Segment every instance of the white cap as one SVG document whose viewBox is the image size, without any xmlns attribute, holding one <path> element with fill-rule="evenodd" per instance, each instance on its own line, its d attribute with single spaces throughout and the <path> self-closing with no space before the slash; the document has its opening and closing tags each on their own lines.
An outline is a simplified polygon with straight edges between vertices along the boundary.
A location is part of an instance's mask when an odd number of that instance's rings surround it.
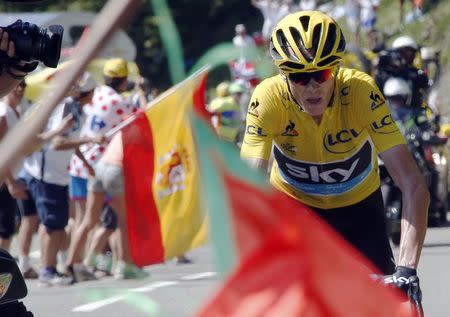
<svg viewBox="0 0 450 317">
<path fill-rule="evenodd" d="M 387 97 L 399 95 L 407 97 L 412 94 L 411 93 L 411 89 L 407 82 L 403 79 L 401 78 L 393 77 L 389 79 L 388 79 L 385 84 L 383 90 L 385 97 Z"/>
<path fill-rule="evenodd" d="M 405 47 L 410 47 L 416 50 L 418 49 L 418 46 L 414 39 L 408 36 L 401 36 L 394 40 L 393 44 L 392 42 L 392 47 L 393 49 L 397 49 Z"/>
<path fill-rule="evenodd" d="M 74 89 L 79 92 L 83 93 L 93 91 L 97 85 L 95 80 L 93 76 L 88 72 L 84 72 L 80 77 L 76 83 Z"/>
<path fill-rule="evenodd" d="M 436 58 L 437 56 L 437 51 L 435 48 L 431 47 L 422 47 L 420 50 L 421 58 L 424 60 L 431 60 Z"/>
</svg>

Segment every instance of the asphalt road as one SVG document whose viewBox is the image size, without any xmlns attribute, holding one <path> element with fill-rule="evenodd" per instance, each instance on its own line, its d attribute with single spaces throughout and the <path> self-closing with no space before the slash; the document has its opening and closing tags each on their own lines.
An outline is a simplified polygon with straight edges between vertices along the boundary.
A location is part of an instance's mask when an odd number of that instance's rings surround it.
<svg viewBox="0 0 450 317">
<path fill-rule="evenodd" d="M 146 268 L 152 275 L 144 280 L 134 281 L 117 281 L 112 278 L 107 278 L 97 281 L 79 283 L 73 286 L 65 287 L 42 287 L 35 281 L 28 281 L 29 294 L 24 301 L 28 308 L 38 317 L 45 316 L 65 317 L 72 316 L 123 317 L 160 316 L 181 317 L 192 316 L 206 299 L 213 293 L 219 283 L 219 278 L 215 271 L 212 254 L 211 246 L 206 246 L 188 253 L 195 263 L 187 265 L 178 265 L 171 261 L 161 265 L 151 266 Z M 450 283 L 450 227 L 429 229 L 427 236 L 419 270 L 419 275 L 423 292 L 423 300 L 426 316 L 431 317 L 450 317 L 450 305 L 448 287 Z"/>
</svg>

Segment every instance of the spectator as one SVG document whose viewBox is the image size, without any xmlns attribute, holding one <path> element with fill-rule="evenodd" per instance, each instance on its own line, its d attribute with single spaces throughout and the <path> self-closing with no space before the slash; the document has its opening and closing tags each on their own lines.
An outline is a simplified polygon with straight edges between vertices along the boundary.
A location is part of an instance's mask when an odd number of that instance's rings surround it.
<svg viewBox="0 0 450 317">
<path fill-rule="evenodd" d="M 0 248 L 7 250 L 9 250 L 11 239 L 15 229 L 15 218 L 17 207 L 15 200 L 15 198 L 23 198 L 27 197 L 25 186 L 18 181 L 18 173 L 22 164 L 20 163 L 7 174 L 5 183 L 0 185 Z M 0 141 L 7 132 L 19 121 L 19 113 L 16 109 L 24 95 L 24 91 L 26 86 L 24 81 L 17 83 L 16 87 L 7 94 L 0 102 Z"/>
<path fill-rule="evenodd" d="M 67 169 L 72 152 L 80 145 L 89 142 L 94 142 L 98 143 L 103 141 L 103 137 L 77 137 L 81 126 L 81 108 L 91 102 L 95 86 L 95 82 L 90 74 L 85 73 L 76 84 L 74 96 L 67 98 L 55 108 L 50 117 L 44 132 L 39 135 L 39 139 L 47 141 L 40 150 L 35 152 L 25 159 L 24 168 L 26 173 L 24 180 L 28 188 L 29 200 L 22 203 L 24 214 L 32 214 L 37 212 L 41 223 L 40 232 L 41 244 L 42 268 L 39 274 L 39 281 L 46 285 L 63 284 L 67 281 L 62 279 L 56 269 L 57 259 L 57 252 L 68 247 L 68 239 L 65 230 L 69 216 L 68 191 L 69 177 Z"/>
<path fill-rule="evenodd" d="M 95 166 L 95 176 L 90 178 L 88 184 L 88 191 L 86 215 L 76 236 L 76 240 L 71 248 L 70 260 L 74 259 L 74 254 L 79 248 L 88 233 L 98 221 L 107 194 L 110 194 L 110 204 L 116 212 L 118 221 L 117 235 L 119 251 L 118 258 L 118 262 L 115 269 L 114 276 L 118 279 L 123 279 L 144 278 L 149 274 L 133 264 L 130 256 L 126 222 L 126 211 L 122 165 L 123 161 L 123 149 L 121 132 L 118 132 L 112 139 L 101 158 Z M 69 271 L 74 279 L 76 279 L 73 265 L 78 262 L 69 262 Z"/>
<path fill-rule="evenodd" d="M 28 198 L 25 185 L 18 181 L 19 175 L 16 171 L 11 178 L 7 177 L 7 183 L 14 199 L 18 201 L 6 201 L 0 202 L 0 216 L 1 227 L 9 226 L 13 230 L 15 221 L 15 211 L 18 206 L 21 214 L 21 219 L 18 236 L 19 240 L 19 266 L 24 278 L 37 278 L 38 276 L 35 270 L 31 267 L 28 255 L 30 250 L 30 245 L 32 237 L 38 225 L 39 221 L 36 213 L 32 214 L 23 213 L 18 204 L 23 199 Z M 7 129 L 10 128 L 16 123 L 19 118 L 18 108 L 23 100 L 23 97 L 26 86 L 25 82 L 21 81 L 16 88 L 7 95 L 0 104 L 0 113 L 7 113 L 5 118 L 0 115 L 0 127 L 4 121 L 6 117 Z M 10 238 L 5 241 L 0 241 L 0 246 L 4 249 L 8 249 Z M 8 219 L 9 225 L 4 224 L 5 219 Z M 22 162 L 18 166 L 22 167 Z M 7 208 L 10 212 L 6 212 Z"/>
<path fill-rule="evenodd" d="M 422 10 L 423 6 L 423 0 L 410 0 L 411 3 L 413 8 L 411 13 L 407 15 L 405 19 L 404 18 L 404 0 L 400 0 L 400 23 L 402 24 L 405 22 L 411 22 L 416 19 L 422 16 L 423 14 Z"/>
<path fill-rule="evenodd" d="M 244 24 L 237 24 L 235 27 L 235 35 L 233 39 L 233 43 L 235 47 L 239 49 L 240 59 L 241 60 L 245 60 L 249 59 L 250 56 L 251 58 L 251 51 L 257 48 L 254 42 L 252 37 L 247 34 L 247 32 L 246 28 Z"/>
<path fill-rule="evenodd" d="M 371 48 L 375 46 L 375 40 L 374 35 L 375 35 L 373 31 L 376 27 L 377 15 L 377 9 L 380 4 L 380 0 L 359 0 L 360 4 L 361 12 L 361 30 L 365 33 L 366 39 L 366 44 L 365 42 L 366 47 Z"/>
<path fill-rule="evenodd" d="M 299 3 L 299 10 L 304 11 L 311 11 L 316 9 L 317 5 L 317 1 L 315 0 L 300 0 Z"/>
<path fill-rule="evenodd" d="M 346 3 L 345 8 L 347 19 L 347 24 L 352 35 L 352 40 L 355 45 L 359 45 L 360 39 L 359 37 L 361 20 L 360 21 L 361 15 L 361 10 L 360 1 L 358 0 L 347 0 Z"/>
<path fill-rule="evenodd" d="M 272 31 L 277 22 L 289 13 L 297 11 L 299 8 L 299 6 L 295 4 L 293 0 L 252 0 L 251 2 L 253 6 L 260 10 L 262 15 L 264 19 L 263 25 L 261 33 L 266 43 L 268 43 L 270 39 Z"/>
<path fill-rule="evenodd" d="M 95 136 L 102 135 L 114 128 L 120 123 L 125 116 L 131 114 L 135 110 L 120 93 L 126 90 L 128 83 L 128 66 L 125 60 L 118 58 L 114 58 L 107 61 L 104 66 L 103 73 L 105 80 L 105 85 L 96 88 L 92 102 L 92 106 L 89 109 L 86 121 L 82 128 L 82 136 Z M 75 201 L 76 212 L 80 219 L 84 219 L 86 210 L 87 188 L 88 177 L 94 177 L 93 171 L 89 172 L 88 168 L 94 165 L 99 161 L 108 143 L 104 143 L 99 146 L 95 146 L 87 144 L 80 148 L 81 152 L 89 164 L 86 164 L 76 156 L 72 157 L 70 168 L 71 181 L 70 192 L 71 199 Z M 87 238 L 87 234 L 92 228 L 91 223 L 83 223 L 87 220 L 82 220 L 74 232 L 72 239 L 67 261 L 68 268 L 68 272 L 74 279 L 74 281 L 80 281 L 93 278 L 93 274 L 82 263 L 82 254 Z"/>
</svg>

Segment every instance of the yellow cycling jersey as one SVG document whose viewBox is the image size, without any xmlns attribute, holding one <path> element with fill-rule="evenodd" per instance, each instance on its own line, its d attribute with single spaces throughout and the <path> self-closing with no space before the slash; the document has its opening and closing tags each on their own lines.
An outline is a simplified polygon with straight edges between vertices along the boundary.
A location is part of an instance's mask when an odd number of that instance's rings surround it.
<svg viewBox="0 0 450 317">
<path fill-rule="evenodd" d="M 392 118 L 384 98 L 371 76 L 353 69 L 341 68 L 335 76 L 335 89 L 330 105 L 326 108 L 319 125 L 294 101 L 284 78 L 278 75 L 265 80 L 256 87 L 249 105 L 246 126 L 246 131 L 241 150 L 241 157 L 268 160 L 272 152 L 274 159 L 270 179 L 272 184 L 280 190 L 310 206 L 327 209 L 347 206 L 358 202 L 366 198 L 380 186 L 378 171 L 377 153 L 383 152 L 396 145 L 405 143 L 404 138 Z"/>
</svg>

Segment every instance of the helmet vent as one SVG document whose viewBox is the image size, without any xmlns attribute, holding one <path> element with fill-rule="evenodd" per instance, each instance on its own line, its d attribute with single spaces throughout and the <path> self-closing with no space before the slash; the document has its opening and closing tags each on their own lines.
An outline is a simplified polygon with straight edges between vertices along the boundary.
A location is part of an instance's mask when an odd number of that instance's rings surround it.
<svg viewBox="0 0 450 317">
<path fill-rule="evenodd" d="M 342 32 L 342 29 L 340 32 L 340 39 L 338 47 L 336 50 L 336 52 L 343 52 L 345 49 L 346 43 L 345 38 Z"/>
<path fill-rule="evenodd" d="M 322 58 L 328 56 L 332 51 L 333 47 L 335 43 L 336 37 L 336 26 L 334 23 L 330 23 L 329 26 L 325 42 L 324 43 L 324 48 L 323 48 L 321 56 Z"/>
<path fill-rule="evenodd" d="M 271 40 L 270 43 L 270 53 L 273 59 L 277 60 L 281 60 L 282 58 L 282 57 L 276 49 L 273 44 L 273 40 Z"/>
<path fill-rule="evenodd" d="M 313 30 L 312 42 L 312 46 L 310 50 L 310 52 L 312 52 L 314 56 L 316 55 L 318 47 L 320 42 L 322 30 L 322 25 L 319 24 L 315 26 Z"/>
<path fill-rule="evenodd" d="M 337 62 L 335 64 L 335 60 L 336 61 L 340 60 L 340 57 L 333 55 L 321 61 L 317 64 L 318 67 L 329 66 L 331 67 L 337 64 Z"/>
<path fill-rule="evenodd" d="M 279 45 L 286 56 L 290 57 L 289 58 L 290 60 L 293 56 L 292 55 L 292 49 L 287 40 L 282 30 L 278 30 L 276 33 L 277 40 L 279 44 Z"/>
<path fill-rule="evenodd" d="M 308 30 L 310 18 L 309 16 L 304 15 L 299 18 L 300 22 L 301 23 L 304 30 L 306 33 Z"/>
<path fill-rule="evenodd" d="M 279 66 L 282 71 L 286 71 L 288 72 L 293 69 L 300 70 L 304 69 L 304 65 L 298 63 L 292 62 L 284 62 Z"/>
<path fill-rule="evenodd" d="M 302 53 L 305 58 L 309 60 L 310 58 L 312 61 L 313 57 L 306 49 L 302 38 L 301 37 L 300 33 L 296 28 L 292 27 L 290 27 L 289 30 L 293 39 L 297 46 L 297 47 Z M 293 54 L 293 56 L 295 60 L 299 61 L 298 57 Z"/>
</svg>

